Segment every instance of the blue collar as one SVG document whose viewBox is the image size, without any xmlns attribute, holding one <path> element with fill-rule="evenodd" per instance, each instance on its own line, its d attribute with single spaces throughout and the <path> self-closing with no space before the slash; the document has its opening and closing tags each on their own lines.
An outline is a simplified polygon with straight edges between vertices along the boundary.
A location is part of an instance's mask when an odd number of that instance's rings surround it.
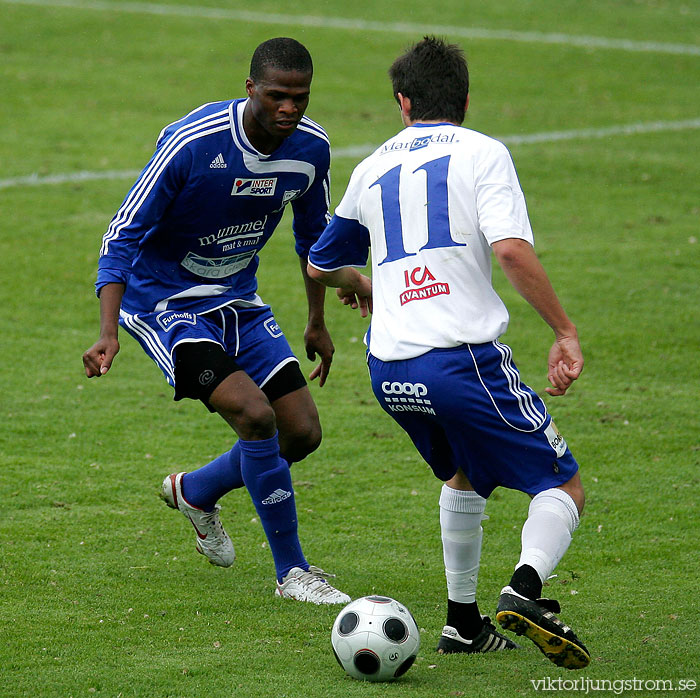
<svg viewBox="0 0 700 698">
<path fill-rule="evenodd" d="M 454 126 L 456 125 L 450 122 L 430 123 L 426 123 L 416 122 L 409 127 L 429 127 L 450 126 Z"/>
</svg>

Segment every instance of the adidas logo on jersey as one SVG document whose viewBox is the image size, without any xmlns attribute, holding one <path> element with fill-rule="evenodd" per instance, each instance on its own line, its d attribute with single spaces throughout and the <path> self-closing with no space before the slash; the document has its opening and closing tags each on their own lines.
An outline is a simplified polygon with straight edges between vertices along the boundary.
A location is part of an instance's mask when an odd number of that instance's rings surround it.
<svg viewBox="0 0 700 698">
<path fill-rule="evenodd" d="M 219 153 L 210 164 L 210 169 L 224 169 L 228 167 L 224 160 L 222 153 Z"/>
<path fill-rule="evenodd" d="M 275 504 L 283 501 L 287 499 L 292 496 L 292 492 L 278 488 L 266 498 L 262 500 L 262 504 L 265 505 Z"/>
</svg>

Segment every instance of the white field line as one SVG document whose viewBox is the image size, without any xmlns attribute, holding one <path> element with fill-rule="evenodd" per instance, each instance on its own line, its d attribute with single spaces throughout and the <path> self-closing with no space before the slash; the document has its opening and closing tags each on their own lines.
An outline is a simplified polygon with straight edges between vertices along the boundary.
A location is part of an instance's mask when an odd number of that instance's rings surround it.
<svg viewBox="0 0 700 698">
<path fill-rule="evenodd" d="M 28 5 L 44 7 L 131 13 L 256 23 L 265 24 L 400 34 L 408 34 L 418 38 L 426 34 L 435 34 L 479 40 L 495 40 L 573 46 L 588 49 L 608 49 L 634 52 L 674 54 L 700 56 L 700 46 L 695 45 L 633 40 L 559 33 L 485 29 L 485 28 L 403 22 L 385 22 L 347 18 L 297 14 L 272 13 L 226 8 L 182 6 L 142 2 L 129 2 L 98 0 L 0 0 L 3 4 Z"/>
<path fill-rule="evenodd" d="M 594 129 L 581 129 L 577 130 L 545 132 L 529 134 L 517 134 L 498 138 L 508 146 L 575 140 L 588 140 L 649 133 L 700 129 L 700 118 L 680 121 L 638 123 Z M 34 174 L 9 178 L 0 180 L 0 189 L 51 184 L 76 183 L 85 181 L 127 179 L 134 179 L 141 170 L 108 170 L 106 171 L 83 171 L 50 175 Z M 379 144 L 364 144 L 333 149 L 332 158 L 347 158 L 360 159 L 370 154 L 377 148 Z"/>
</svg>

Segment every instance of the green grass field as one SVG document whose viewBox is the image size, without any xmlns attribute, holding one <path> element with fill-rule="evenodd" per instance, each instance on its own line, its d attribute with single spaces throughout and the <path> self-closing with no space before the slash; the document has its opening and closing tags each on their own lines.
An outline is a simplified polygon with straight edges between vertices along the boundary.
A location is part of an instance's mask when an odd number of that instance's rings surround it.
<svg viewBox="0 0 700 698">
<path fill-rule="evenodd" d="M 697 590 L 700 481 L 699 419 L 700 279 L 700 7 L 689 0 L 502 0 L 498 3 L 364 0 L 283 7 L 267 0 L 245 10 L 229 0 L 156 3 L 0 0 L 0 596 L 0 696 L 220 697 L 533 696 L 537 679 L 589 681 L 590 692 L 643 696 L 653 689 L 635 679 L 698 694 L 691 681 L 700 682 L 700 609 Z M 225 497 L 221 516 L 236 544 L 238 559 L 232 570 L 214 568 L 196 553 L 189 525 L 155 497 L 164 474 L 201 465 L 231 446 L 232 432 L 198 404 L 175 403 L 160 373 L 126 334 L 112 373 L 97 382 L 85 379 L 79 356 L 98 336 L 98 307 L 93 288 L 100 238 L 163 126 L 204 102 L 242 95 L 250 55 L 260 40 L 291 34 L 309 46 L 317 65 L 308 115 L 326 126 L 335 149 L 333 201 L 336 205 L 362 148 L 376 146 L 401 127 L 385 71 L 397 54 L 431 28 L 466 48 L 473 77 L 467 126 L 504 139 L 513 154 L 528 202 L 539 253 L 582 339 L 587 368 L 570 395 L 546 401 L 580 463 L 589 501 L 580 528 L 548 589 L 594 657 L 584 672 L 566 672 L 547 662 L 533 646 L 505 655 L 439 656 L 433 651 L 445 617 L 446 599 L 437 505 L 440 484 L 370 394 L 361 341 L 365 323 L 330 297 L 327 318 L 338 350 L 327 386 L 311 388 L 321 414 L 325 440 L 318 452 L 293 467 L 303 546 L 310 561 L 338 574 L 337 585 L 354 597 L 376 592 L 396 597 L 411 609 L 423 632 L 416 666 L 395 684 L 363 684 L 344 676 L 331 654 L 329 634 L 337 609 L 284 602 L 274 597 L 274 570 L 254 508 L 243 491 Z M 517 560 L 527 497 L 498 489 L 487 506 L 479 595 L 483 612 L 494 613 L 497 596 Z M 305 304 L 288 220 L 262 254 L 260 289 L 301 357 Z M 508 340 L 526 382 L 543 391 L 550 331 L 496 272 L 496 285 L 512 311 Z"/>
</svg>

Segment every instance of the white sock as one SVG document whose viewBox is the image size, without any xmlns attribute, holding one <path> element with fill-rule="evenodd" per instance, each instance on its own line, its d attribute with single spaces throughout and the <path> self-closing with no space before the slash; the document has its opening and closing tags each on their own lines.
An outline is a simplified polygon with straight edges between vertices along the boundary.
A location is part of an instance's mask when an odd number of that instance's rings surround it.
<svg viewBox="0 0 700 698">
<path fill-rule="evenodd" d="M 473 491 L 455 490 L 443 484 L 439 502 L 441 531 L 443 546 L 443 552 L 449 600 L 461 603 L 471 603 L 475 602 L 483 530 L 481 526 L 486 500 Z"/>
<path fill-rule="evenodd" d="M 573 533 L 579 525 L 579 519 L 577 507 L 570 495 L 558 488 L 551 488 L 538 494 L 531 500 L 528 516 L 522 530 L 522 550 L 519 562 L 515 569 L 525 564 L 535 568 L 542 582 L 546 581 L 569 547 Z"/>
</svg>

